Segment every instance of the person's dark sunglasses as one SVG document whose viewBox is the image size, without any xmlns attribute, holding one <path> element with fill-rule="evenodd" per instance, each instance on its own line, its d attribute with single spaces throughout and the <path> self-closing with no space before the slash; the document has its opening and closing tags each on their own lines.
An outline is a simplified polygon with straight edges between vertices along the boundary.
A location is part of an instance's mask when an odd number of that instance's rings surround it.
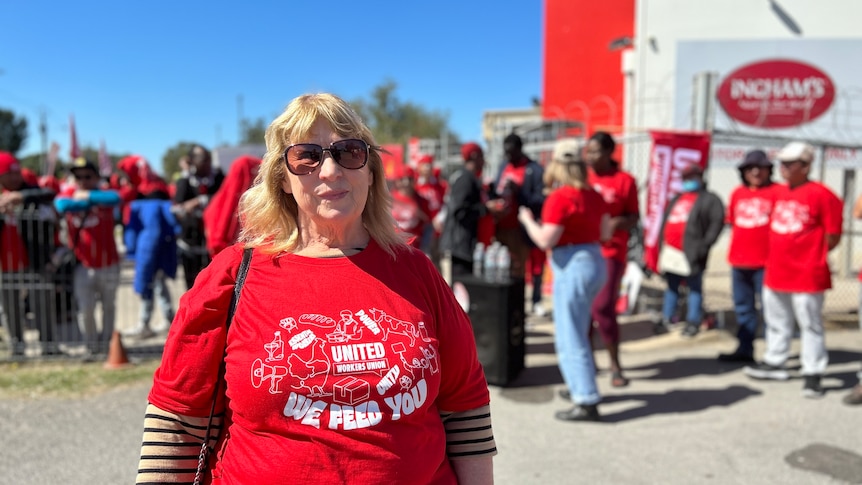
<svg viewBox="0 0 862 485">
<path fill-rule="evenodd" d="M 305 143 L 293 144 L 286 148 L 283 157 L 290 172 L 295 175 L 299 176 L 311 174 L 319 167 L 323 160 L 325 151 L 329 151 L 334 161 L 343 168 L 353 170 L 361 169 L 367 163 L 370 149 L 378 149 L 369 145 L 361 139 L 345 139 L 334 142 L 327 149 L 317 144 Z"/>
</svg>

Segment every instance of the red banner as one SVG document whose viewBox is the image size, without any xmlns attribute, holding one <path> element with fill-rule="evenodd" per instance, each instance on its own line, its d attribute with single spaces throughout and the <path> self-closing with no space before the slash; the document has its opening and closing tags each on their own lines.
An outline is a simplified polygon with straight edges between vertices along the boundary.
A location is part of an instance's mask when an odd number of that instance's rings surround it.
<svg viewBox="0 0 862 485">
<path fill-rule="evenodd" d="M 652 131 L 650 134 L 653 142 L 648 177 L 648 191 L 646 205 L 646 214 L 644 226 L 644 256 L 647 267 L 657 272 L 658 248 L 658 240 L 664 211 L 667 204 L 681 189 L 681 170 L 690 165 L 697 164 L 706 169 L 708 163 L 710 148 L 710 134 L 702 132 L 668 132 Z"/>
<path fill-rule="evenodd" d="M 400 144 L 387 144 L 382 146 L 383 150 L 380 154 L 382 160 L 385 173 L 387 179 L 391 179 L 399 168 L 404 165 L 404 147 Z"/>
<path fill-rule="evenodd" d="M 418 160 L 419 160 L 422 154 L 420 152 L 420 139 L 416 137 L 411 137 L 408 142 L 408 157 L 407 164 L 411 167 L 415 168 L 418 164 Z"/>
</svg>

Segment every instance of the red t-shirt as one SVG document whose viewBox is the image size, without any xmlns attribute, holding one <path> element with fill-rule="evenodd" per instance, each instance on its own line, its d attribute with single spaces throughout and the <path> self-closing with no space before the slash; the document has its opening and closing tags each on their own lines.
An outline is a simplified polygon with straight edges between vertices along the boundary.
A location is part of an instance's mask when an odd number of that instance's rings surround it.
<svg viewBox="0 0 862 485">
<path fill-rule="evenodd" d="M 639 205 L 636 181 L 631 175 L 614 167 L 609 173 L 599 174 L 592 169 L 588 170 L 588 182 L 603 198 L 608 206 L 610 218 L 631 214 L 639 214 Z M 627 260 L 629 231 L 625 230 L 615 230 L 611 239 L 602 244 L 603 257 L 624 262 Z"/>
<path fill-rule="evenodd" d="M 69 212 L 65 215 L 69 234 L 69 244 L 75 244 L 73 249 L 76 257 L 83 266 L 89 268 L 102 268 L 119 263 L 119 258 L 114 235 L 115 220 L 113 214 L 114 206 L 93 206 L 84 211 Z M 77 188 L 73 186 L 66 189 L 61 193 L 61 197 L 72 197 Z"/>
<path fill-rule="evenodd" d="M 12 214 L 0 214 L 3 219 L 2 229 L 0 229 L 0 262 L 0 269 L 5 272 L 23 271 L 29 264 L 26 247 L 18 231 L 18 219 Z"/>
<path fill-rule="evenodd" d="M 415 191 L 426 203 L 427 212 L 430 220 L 432 220 L 439 212 L 442 208 L 444 200 L 445 190 L 444 186 L 435 179 L 429 179 L 420 184 L 418 181 L 415 185 Z"/>
<path fill-rule="evenodd" d="M 541 218 L 542 222 L 563 226 L 563 232 L 556 246 L 562 246 L 572 244 L 594 243 L 600 241 L 600 228 L 602 216 L 608 212 L 607 206 L 601 196 L 593 190 L 582 190 L 567 185 L 553 191 L 547 198 L 543 207 Z"/>
<path fill-rule="evenodd" d="M 776 184 L 772 184 L 765 187 L 751 187 L 743 185 L 734 190 L 731 195 L 726 215 L 726 221 L 732 228 L 731 240 L 728 255 L 728 261 L 732 266 L 740 268 L 761 268 L 765 266 L 769 248 L 768 244 L 769 236 L 769 222 L 774 202 Z"/>
<path fill-rule="evenodd" d="M 391 212 L 399 228 L 403 231 L 414 236 L 413 243 L 413 247 L 419 247 L 426 222 L 427 212 L 425 209 L 425 201 L 417 195 L 412 197 L 405 194 L 397 190 L 393 190 L 391 193 L 393 199 Z"/>
<path fill-rule="evenodd" d="M 497 222 L 497 227 L 504 229 L 511 229 L 520 227 L 520 223 L 517 218 L 518 209 L 517 194 L 508 192 L 507 187 L 509 180 L 518 188 L 523 187 L 528 161 L 522 158 L 522 163 L 515 165 L 507 163 L 504 167 L 498 182 L 496 189 L 497 194 L 504 199 L 508 209 L 500 218 Z"/>
<path fill-rule="evenodd" d="M 664 243 L 679 250 L 683 250 L 683 237 L 686 225 L 690 214 L 698 195 L 698 192 L 687 192 L 680 195 L 673 207 L 671 208 L 664 226 Z"/>
<path fill-rule="evenodd" d="M 770 223 L 769 244 L 770 248 L 765 269 L 764 284 L 775 291 L 802 293 L 816 293 L 831 288 L 831 276 L 827 259 L 828 250 L 826 235 L 841 235 L 843 217 L 841 200 L 825 186 L 817 182 L 810 181 L 793 189 L 783 184 L 777 185 L 773 210 Z"/>
<path fill-rule="evenodd" d="M 431 261 L 415 249 L 397 249 L 395 260 L 372 240 L 366 249 L 351 257 L 313 258 L 285 254 L 279 258 L 255 250 L 227 340 L 226 375 L 228 428 L 217 448 L 214 476 L 226 483 L 419 483 L 456 484 L 456 478 L 446 455 L 446 438 L 439 411 L 461 412 L 489 404 L 489 392 L 477 354 L 471 323 Z M 225 319 L 242 250 L 240 245 L 233 245 L 217 254 L 196 280 L 196 284 L 182 298 L 148 400 L 161 409 L 192 416 L 207 416 L 225 346 Z"/>
</svg>

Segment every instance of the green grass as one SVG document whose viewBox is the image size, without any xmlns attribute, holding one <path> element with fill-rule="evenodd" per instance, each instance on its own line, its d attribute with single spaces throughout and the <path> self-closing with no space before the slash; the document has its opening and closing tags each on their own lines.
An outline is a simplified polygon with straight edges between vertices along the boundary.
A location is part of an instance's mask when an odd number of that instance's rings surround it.
<svg viewBox="0 0 862 485">
<path fill-rule="evenodd" d="M 0 399 L 73 398 L 88 396 L 114 389 L 144 383 L 151 382 L 153 373 L 159 364 L 160 360 L 148 360 L 119 369 L 105 369 L 102 362 L 84 363 L 56 362 L 34 363 L 8 363 L 0 364 Z"/>
</svg>

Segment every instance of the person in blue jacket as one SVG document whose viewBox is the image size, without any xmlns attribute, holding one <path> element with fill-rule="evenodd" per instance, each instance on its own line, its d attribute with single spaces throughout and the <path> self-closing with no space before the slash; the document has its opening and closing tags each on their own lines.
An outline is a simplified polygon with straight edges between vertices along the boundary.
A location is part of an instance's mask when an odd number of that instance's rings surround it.
<svg viewBox="0 0 862 485">
<path fill-rule="evenodd" d="M 129 222 L 124 233 L 124 240 L 127 250 L 127 256 L 135 261 L 134 291 L 142 298 L 138 326 L 131 331 L 124 334 L 125 337 L 143 339 L 167 333 L 174 316 L 174 309 L 170 291 L 166 283 L 166 278 L 175 279 L 178 265 L 177 246 L 177 237 L 180 231 L 180 225 L 171 211 L 172 203 L 168 200 L 144 199 L 131 202 Z M 155 306 L 155 298 L 157 298 L 163 318 L 163 324 L 151 330 L 150 323 Z"/>
</svg>

